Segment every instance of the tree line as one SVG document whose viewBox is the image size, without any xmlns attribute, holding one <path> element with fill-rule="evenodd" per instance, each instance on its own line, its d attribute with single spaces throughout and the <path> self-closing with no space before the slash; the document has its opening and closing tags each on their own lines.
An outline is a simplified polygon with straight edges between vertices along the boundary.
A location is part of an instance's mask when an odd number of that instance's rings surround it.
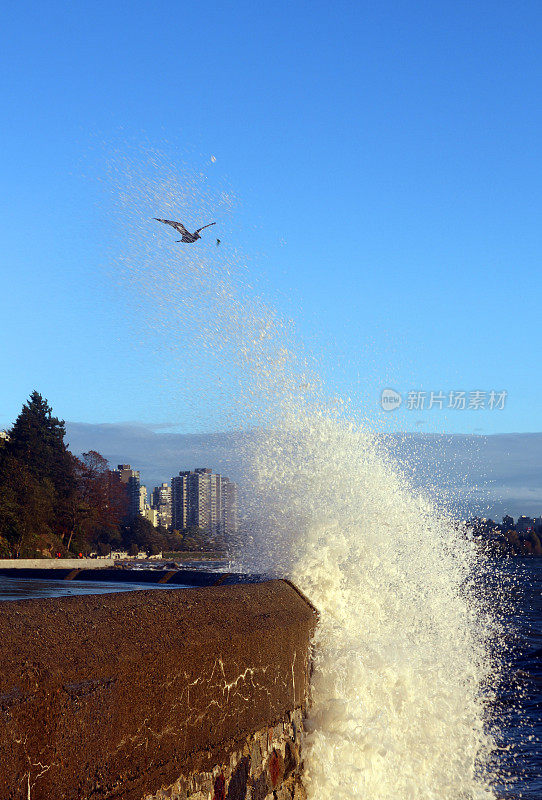
<svg viewBox="0 0 542 800">
<path fill-rule="evenodd" d="M 78 457 L 71 453 L 65 441 L 65 422 L 54 416 L 48 402 L 35 390 L 22 409 L 6 439 L 0 441 L 0 558 L 45 557 L 85 555 L 95 551 L 105 555 L 113 549 L 126 549 L 131 555 L 143 550 L 151 555 L 162 550 L 205 549 L 212 545 L 200 530 L 170 533 L 164 528 L 156 528 L 141 515 L 129 516 L 129 500 L 126 487 L 101 454 L 92 450 Z"/>
<path fill-rule="evenodd" d="M 491 519 L 483 519 L 475 518 L 467 522 L 467 528 L 471 530 L 474 540 L 487 550 L 498 555 L 515 556 L 542 556 L 542 527 L 533 525 L 528 531 L 518 531 L 515 526 L 513 518 L 506 514 L 501 524 L 495 522 Z"/>
</svg>

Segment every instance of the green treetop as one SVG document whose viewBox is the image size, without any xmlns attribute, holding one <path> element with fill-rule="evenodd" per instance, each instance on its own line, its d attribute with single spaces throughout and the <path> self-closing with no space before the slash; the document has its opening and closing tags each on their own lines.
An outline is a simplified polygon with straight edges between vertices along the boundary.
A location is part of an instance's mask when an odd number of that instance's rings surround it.
<svg viewBox="0 0 542 800">
<path fill-rule="evenodd" d="M 5 447 L 5 453 L 21 462 L 38 481 L 49 480 L 53 485 L 59 500 L 68 495 L 73 486 L 73 478 L 69 455 L 64 441 L 65 431 L 64 421 L 52 416 L 52 410 L 45 399 L 35 390 L 23 407 L 12 428 L 9 432 L 10 438 Z"/>
<path fill-rule="evenodd" d="M 38 392 L 34 391 L 22 409 L 9 433 L 9 438 L 0 452 L 0 534 L 16 548 L 17 553 L 29 551 L 32 541 L 40 534 L 50 532 L 64 541 L 69 535 L 71 523 L 70 513 L 76 488 L 74 469 L 74 459 L 64 443 L 65 429 L 64 422 L 53 416 L 51 407 Z"/>
</svg>

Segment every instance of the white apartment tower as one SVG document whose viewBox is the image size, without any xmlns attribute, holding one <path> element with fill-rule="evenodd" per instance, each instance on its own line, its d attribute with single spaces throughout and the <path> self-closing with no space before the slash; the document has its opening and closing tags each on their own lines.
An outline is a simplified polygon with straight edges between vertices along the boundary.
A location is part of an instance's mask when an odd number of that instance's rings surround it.
<svg viewBox="0 0 542 800">
<path fill-rule="evenodd" d="M 152 493 L 152 500 L 151 504 L 153 509 L 158 513 L 158 524 L 169 529 L 172 523 L 172 516 L 171 512 L 172 496 L 171 488 L 167 483 L 163 483 L 159 486 L 155 487 Z"/>
<path fill-rule="evenodd" d="M 194 471 L 183 471 L 172 479 L 172 527 L 175 531 L 190 527 L 197 527 L 213 535 L 226 535 L 237 532 L 236 486 L 227 479 L 207 468 L 199 468 Z"/>
</svg>

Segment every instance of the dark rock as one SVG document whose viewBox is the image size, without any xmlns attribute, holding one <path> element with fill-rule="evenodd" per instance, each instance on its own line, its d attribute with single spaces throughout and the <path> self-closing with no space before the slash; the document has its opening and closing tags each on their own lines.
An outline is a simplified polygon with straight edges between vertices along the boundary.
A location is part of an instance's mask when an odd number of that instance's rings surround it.
<svg viewBox="0 0 542 800">
<path fill-rule="evenodd" d="M 247 791 L 247 784 L 250 765 L 250 759 L 247 757 L 243 757 L 237 766 L 229 782 L 226 800 L 245 800 Z"/>
<path fill-rule="evenodd" d="M 287 742 L 285 746 L 284 771 L 284 779 L 287 779 L 291 773 L 295 770 L 297 766 L 297 762 L 296 755 L 294 747 L 291 742 Z"/>
<path fill-rule="evenodd" d="M 270 791 L 270 787 L 269 787 L 266 773 L 262 773 L 258 779 L 253 783 L 252 788 L 252 800 L 264 800 Z"/>
<path fill-rule="evenodd" d="M 225 776 L 221 773 L 216 779 L 214 785 L 214 789 L 213 800 L 225 800 Z"/>
</svg>

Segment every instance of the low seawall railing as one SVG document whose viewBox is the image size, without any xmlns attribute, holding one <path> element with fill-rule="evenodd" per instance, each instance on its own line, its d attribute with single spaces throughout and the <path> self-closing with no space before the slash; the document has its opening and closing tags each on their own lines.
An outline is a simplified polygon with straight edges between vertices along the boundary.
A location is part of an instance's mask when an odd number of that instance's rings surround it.
<svg viewBox="0 0 542 800">
<path fill-rule="evenodd" d="M 69 559 L 65 558 L 61 559 L 38 558 L 32 559 L 0 559 L 0 575 L 6 571 L 11 572 L 15 571 L 20 572 L 26 570 L 34 570 L 47 571 L 59 569 L 88 569 L 99 570 L 104 568 L 113 567 L 115 564 L 115 559 L 107 557 L 98 558 L 73 558 Z"/>
</svg>

